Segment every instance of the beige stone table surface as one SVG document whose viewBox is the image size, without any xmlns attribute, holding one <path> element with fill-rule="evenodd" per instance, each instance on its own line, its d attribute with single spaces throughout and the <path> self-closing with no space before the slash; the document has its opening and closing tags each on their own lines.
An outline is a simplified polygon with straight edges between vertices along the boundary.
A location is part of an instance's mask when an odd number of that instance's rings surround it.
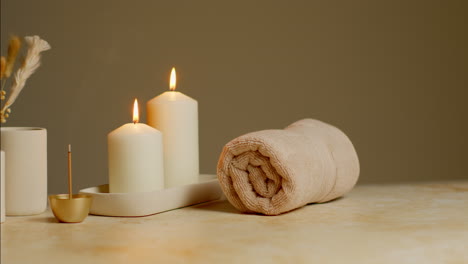
<svg viewBox="0 0 468 264">
<path fill-rule="evenodd" d="M 359 185 L 345 197 L 328 203 L 310 205 L 280 216 L 241 215 L 226 201 L 216 201 L 141 218 L 122 218 L 90 216 L 81 224 L 59 224 L 49 211 L 41 215 L 26 217 L 8 217 L 2 226 L 1 249 L 2 264 L 29 263 L 59 263 L 63 264 L 84 263 L 362 263 L 468 263 L 468 181 L 381 185 Z"/>
</svg>

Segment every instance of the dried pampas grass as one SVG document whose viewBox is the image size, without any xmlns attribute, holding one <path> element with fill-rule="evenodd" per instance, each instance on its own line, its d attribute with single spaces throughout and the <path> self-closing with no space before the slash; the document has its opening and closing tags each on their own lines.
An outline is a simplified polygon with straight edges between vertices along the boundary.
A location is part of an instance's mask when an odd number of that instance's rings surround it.
<svg viewBox="0 0 468 264">
<path fill-rule="evenodd" d="M 9 44 L 6 62 L 6 66 L 4 74 L 6 78 L 10 77 L 10 76 L 13 71 L 17 55 L 21 47 L 21 40 L 16 36 L 11 37 Z"/>
<path fill-rule="evenodd" d="M 25 38 L 28 49 L 23 62 L 14 75 L 10 90 L 10 95 L 0 111 L 0 118 L 2 123 L 6 122 L 6 119 L 11 111 L 9 108 L 13 104 L 24 87 L 28 78 L 37 70 L 40 65 L 41 52 L 48 50 L 51 48 L 47 41 L 43 40 L 38 36 L 29 36 Z M 14 61 L 17 55 L 21 43 L 12 38 L 8 51 L 8 56 L 6 60 L 5 72 L 3 76 L 8 78 L 7 72 L 10 64 L 13 70 Z M 10 63 L 10 54 L 13 61 Z M 2 88 L 2 92 L 4 96 L 4 92 Z"/>
<path fill-rule="evenodd" d="M 5 74 L 6 66 L 6 60 L 4 56 L 1 56 L 0 61 L 0 80 L 2 80 Z"/>
</svg>

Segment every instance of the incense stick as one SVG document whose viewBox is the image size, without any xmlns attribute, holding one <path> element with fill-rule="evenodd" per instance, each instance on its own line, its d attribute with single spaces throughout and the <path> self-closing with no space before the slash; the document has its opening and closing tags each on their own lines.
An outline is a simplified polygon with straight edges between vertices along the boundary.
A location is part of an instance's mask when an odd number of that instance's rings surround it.
<svg viewBox="0 0 468 264">
<path fill-rule="evenodd" d="M 71 144 L 69 144 L 68 147 L 68 185 L 69 195 L 69 199 L 72 199 L 72 170 L 71 149 Z"/>
</svg>

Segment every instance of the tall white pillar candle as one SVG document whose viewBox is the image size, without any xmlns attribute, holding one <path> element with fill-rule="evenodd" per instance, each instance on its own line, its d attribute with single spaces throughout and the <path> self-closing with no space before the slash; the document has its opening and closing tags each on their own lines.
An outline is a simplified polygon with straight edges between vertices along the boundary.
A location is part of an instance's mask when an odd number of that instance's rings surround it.
<svg viewBox="0 0 468 264">
<path fill-rule="evenodd" d="M 0 223 L 6 222 L 5 221 L 5 153 L 4 151 L 0 151 L 0 198 Z"/>
<path fill-rule="evenodd" d="M 199 156 L 198 133 L 198 105 L 197 101 L 179 92 L 175 91 L 176 83 L 175 69 L 173 68 L 171 73 L 170 84 L 170 90 L 154 98 L 147 102 L 147 117 L 149 125 L 161 131 L 163 135 L 164 151 L 165 185 L 166 188 L 189 184 L 197 182 L 199 174 Z"/>
<path fill-rule="evenodd" d="M 109 192 L 114 193 L 146 192 L 164 189 L 164 178 L 162 137 L 161 132 L 145 124 L 138 123 L 138 111 L 137 102 L 135 99 L 134 110 L 134 123 L 129 123 L 120 127 L 108 134 L 108 152 L 109 174 Z"/>
</svg>

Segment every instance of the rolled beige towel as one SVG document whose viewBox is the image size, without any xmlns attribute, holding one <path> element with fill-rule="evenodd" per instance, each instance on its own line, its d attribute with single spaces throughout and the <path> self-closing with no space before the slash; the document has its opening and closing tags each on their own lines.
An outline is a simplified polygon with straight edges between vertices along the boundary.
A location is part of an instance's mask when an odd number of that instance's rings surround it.
<svg viewBox="0 0 468 264">
<path fill-rule="evenodd" d="M 336 127 L 314 119 L 304 119 L 292 124 L 283 130 L 265 130 L 246 134 L 231 141 L 224 148 L 218 162 L 217 173 L 221 188 L 232 205 L 242 212 L 275 215 L 287 212 L 310 203 L 319 203 L 329 201 L 342 196 L 353 188 L 359 177 L 359 163 L 357 154 L 351 142 L 345 134 Z"/>
</svg>

